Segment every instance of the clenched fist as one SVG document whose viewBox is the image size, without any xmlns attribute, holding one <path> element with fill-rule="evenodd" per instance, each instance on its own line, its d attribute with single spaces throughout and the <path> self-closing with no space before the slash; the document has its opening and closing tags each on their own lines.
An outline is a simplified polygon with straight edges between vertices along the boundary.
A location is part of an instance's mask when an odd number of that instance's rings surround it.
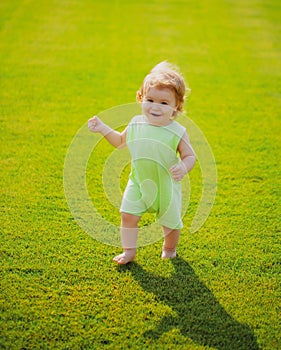
<svg viewBox="0 0 281 350">
<path fill-rule="evenodd" d="M 88 120 L 88 127 L 91 132 L 98 133 L 103 133 L 103 132 L 105 129 L 106 126 L 96 115 Z"/>
<path fill-rule="evenodd" d="M 170 169 L 170 171 L 174 180 L 177 181 L 181 181 L 183 178 L 187 173 L 187 169 L 183 161 L 181 161 L 181 162 L 177 164 L 172 166 Z"/>
</svg>

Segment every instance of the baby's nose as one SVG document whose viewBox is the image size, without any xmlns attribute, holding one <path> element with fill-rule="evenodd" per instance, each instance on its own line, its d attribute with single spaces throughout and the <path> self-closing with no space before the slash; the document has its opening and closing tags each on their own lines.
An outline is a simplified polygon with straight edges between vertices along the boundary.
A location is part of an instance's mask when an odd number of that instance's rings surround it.
<svg viewBox="0 0 281 350">
<path fill-rule="evenodd" d="M 151 110 L 157 112 L 155 111 L 160 111 L 161 109 L 161 105 L 157 104 L 158 103 L 153 103 L 151 109 Z"/>
</svg>

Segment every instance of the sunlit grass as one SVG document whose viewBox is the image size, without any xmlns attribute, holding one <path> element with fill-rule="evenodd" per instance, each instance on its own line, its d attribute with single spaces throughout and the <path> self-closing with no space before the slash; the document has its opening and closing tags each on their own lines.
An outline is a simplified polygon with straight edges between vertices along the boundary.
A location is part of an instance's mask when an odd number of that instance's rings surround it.
<svg viewBox="0 0 281 350">
<path fill-rule="evenodd" d="M 142 1 L 26 1 L 1 1 L 0 39 L 1 87 L 0 91 L 1 219 L 1 330 L 0 347 L 4 349 L 210 349 L 277 349 L 281 347 L 279 318 L 280 310 L 280 117 L 281 86 L 280 73 L 280 21 L 281 7 L 277 0 L 265 2 L 251 1 Z M 161 242 L 139 249 L 136 263 L 124 268 L 116 268 L 111 259 L 120 249 L 97 242 L 82 231 L 74 220 L 65 200 L 63 185 L 64 160 L 71 141 L 78 130 L 91 116 L 114 106 L 132 102 L 144 76 L 153 65 L 165 59 L 179 65 L 192 90 L 186 106 L 187 114 L 203 131 L 215 155 L 218 174 L 218 190 L 215 204 L 208 220 L 198 232 L 190 235 L 189 228 L 200 199 L 201 175 L 199 161 L 190 176 L 191 188 L 190 207 L 184 218 L 184 227 L 178 250 L 179 258 L 173 261 L 160 261 Z M 118 225 L 119 219 L 118 209 L 111 206 L 101 189 L 94 186 L 100 184 L 103 158 L 110 149 L 102 142 L 99 149 L 100 167 L 89 160 L 87 175 L 90 195 L 104 217 Z M 124 188 L 129 169 L 125 168 L 119 185 Z"/>
</svg>

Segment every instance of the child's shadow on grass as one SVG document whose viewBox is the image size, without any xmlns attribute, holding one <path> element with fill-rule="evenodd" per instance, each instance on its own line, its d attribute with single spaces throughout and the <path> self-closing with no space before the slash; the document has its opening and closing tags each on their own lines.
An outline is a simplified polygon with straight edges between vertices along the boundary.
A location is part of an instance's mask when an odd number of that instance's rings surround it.
<svg viewBox="0 0 281 350">
<path fill-rule="evenodd" d="M 133 263 L 126 266 L 119 267 L 119 271 L 130 270 L 131 274 L 145 291 L 152 293 L 162 302 L 168 305 L 175 312 L 177 316 L 167 316 L 162 319 L 155 329 L 145 333 L 145 336 L 156 340 L 164 333 L 174 328 L 178 328 L 183 336 L 190 338 L 196 343 L 202 345 L 212 347 L 218 350 L 259 350 L 254 334 L 248 326 L 240 323 L 230 316 L 220 304 L 212 293 L 196 275 L 194 271 L 188 263 L 178 256 L 177 258 L 171 260 L 174 266 L 174 272 L 172 276 L 168 278 L 159 276 L 146 271 L 137 263 Z"/>
</svg>

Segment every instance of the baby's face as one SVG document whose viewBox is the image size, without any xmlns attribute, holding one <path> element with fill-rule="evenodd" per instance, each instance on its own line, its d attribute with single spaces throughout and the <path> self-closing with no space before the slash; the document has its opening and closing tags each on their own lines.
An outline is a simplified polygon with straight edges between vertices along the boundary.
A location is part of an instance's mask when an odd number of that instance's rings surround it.
<svg viewBox="0 0 281 350">
<path fill-rule="evenodd" d="M 150 124 L 157 126 L 164 126 L 170 124 L 173 116 L 177 109 L 177 106 L 175 94 L 172 90 L 168 88 L 164 88 L 150 87 L 147 91 L 144 97 L 142 104 L 143 113 L 147 118 Z"/>
</svg>

